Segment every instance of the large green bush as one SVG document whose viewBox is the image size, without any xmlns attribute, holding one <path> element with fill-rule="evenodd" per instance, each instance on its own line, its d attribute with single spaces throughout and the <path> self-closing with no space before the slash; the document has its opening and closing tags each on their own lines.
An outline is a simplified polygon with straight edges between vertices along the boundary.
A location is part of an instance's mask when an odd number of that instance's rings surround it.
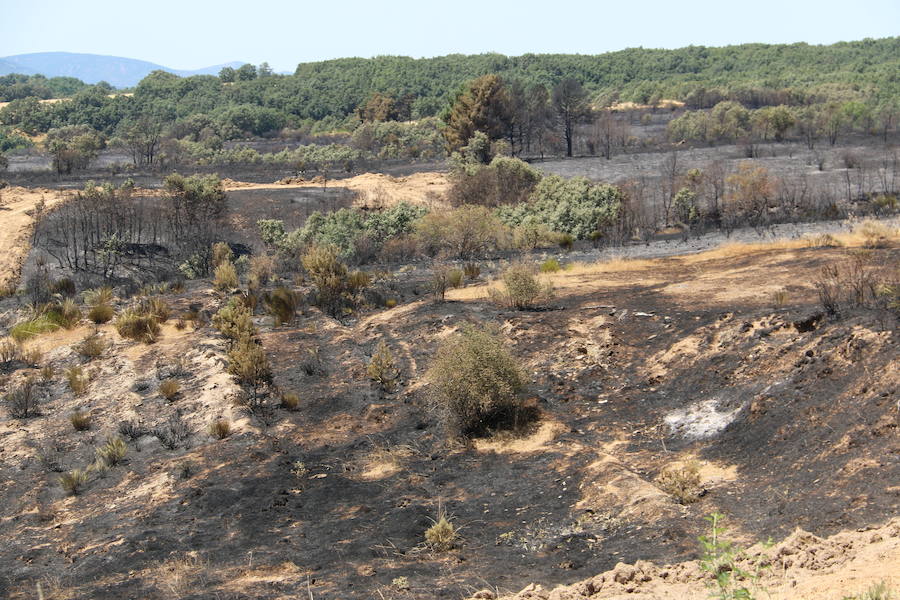
<svg viewBox="0 0 900 600">
<path fill-rule="evenodd" d="M 527 377 L 523 369 L 507 349 L 507 344 L 496 331 L 467 325 L 458 333 L 444 341 L 438 350 L 427 375 L 434 405 L 443 422 L 450 431 L 464 435 L 482 433 L 492 428 L 516 425 L 522 415 L 523 402 L 522 394 L 527 384 Z"/>
<path fill-rule="evenodd" d="M 619 215 L 624 198 L 622 191 L 614 185 L 594 183 L 583 177 L 566 179 L 555 174 L 544 178 L 537 184 L 528 202 L 517 205 L 501 207 L 496 211 L 501 220 L 508 225 L 515 226 L 534 224 L 543 224 L 556 232 L 569 234 L 579 239 L 587 239 L 591 233 L 614 223 Z"/>
</svg>

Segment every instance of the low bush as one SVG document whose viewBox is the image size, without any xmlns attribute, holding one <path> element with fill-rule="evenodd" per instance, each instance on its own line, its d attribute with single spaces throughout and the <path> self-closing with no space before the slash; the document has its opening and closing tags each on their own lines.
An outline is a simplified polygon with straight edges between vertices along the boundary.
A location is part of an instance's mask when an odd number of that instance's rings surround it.
<svg viewBox="0 0 900 600">
<path fill-rule="evenodd" d="M 695 460 L 683 465 L 672 466 L 663 470 L 655 480 L 658 487 L 676 499 L 682 504 L 689 504 L 698 501 L 703 492 L 699 470 L 699 465 Z"/>
<path fill-rule="evenodd" d="M 238 383 L 250 389 L 249 403 L 252 408 L 259 402 L 261 388 L 271 384 L 272 374 L 265 352 L 261 345 L 251 338 L 240 338 L 228 352 L 228 371 L 237 379 Z"/>
<path fill-rule="evenodd" d="M 442 302 L 445 298 L 446 293 L 450 285 L 450 269 L 444 265 L 435 265 L 432 270 L 430 281 L 430 290 L 435 299 Z"/>
<path fill-rule="evenodd" d="M 561 266 L 558 260 L 554 258 L 550 258 L 541 263 L 540 268 L 540 272 L 545 273 L 553 273 L 557 272 L 561 270 Z"/>
<path fill-rule="evenodd" d="M 107 345 L 101 336 L 97 333 L 92 333 L 83 339 L 77 346 L 78 353 L 83 357 L 90 360 L 101 356 L 106 349 Z"/>
<path fill-rule="evenodd" d="M 425 541 L 428 547 L 434 551 L 439 552 L 445 552 L 454 548 L 459 540 L 459 534 L 457 528 L 448 517 L 444 511 L 439 511 L 437 519 L 432 519 L 432 525 L 425 531 Z"/>
<path fill-rule="evenodd" d="M 113 308 L 105 303 L 91 307 L 89 310 L 87 316 L 89 320 L 96 324 L 101 324 L 109 322 L 113 317 L 115 313 Z"/>
<path fill-rule="evenodd" d="M 289 324 L 293 322 L 299 305 L 299 296 L 293 291 L 284 287 L 280 287 L 264 295 L 263 300 L 269 312 L 274 317 L 274 326 L 278 327 L 285 324 Z"/>
<path fill-rule="evenodd" d="M 534 275 L 532 266 L 524 263 L 511 265 L 503 273 L 501 279 L 502 285 L 500 289 L 491 289 L 491 295 L 497 301 L 516 310 L 525 310 L 534 307 L 540 302 L 552 299 L 553 295 L 553 289 L 550 283 L 542 284 Z"/>
<path fill-rule="evenodd" d="M 472 281 L 478 279 L 481 273 L 481 267 L 476 263 L 472 262 L 468 262 L 464 265 L 463 269 L 466 279 Z"/>
<path fill-rule="evenodd" d="M 461 269 L 453 268 L 448 271 L 447 276 L 447 281 L 449 285 L 454 288 L 458 288 L 462 287 L 464 280 L 464 273 Z"/>
<path fill-rule="evenodd" d="M 147 430 L 136 420 L 128 420 L 120 422 L 118 429 L 119 435 L 133 441 L 147 434 Z"/>
<path fill-rule="evenodd" d="M 316 288 L 316 305 L 328 314 L 334 317 L 341 316 L 348 309 L 358 303 L 358 295 L 369 283 L 369 277 L 364 274 L 350 276 L 346 265 L 339 260 L 337 252 L 333 246 L 313 246 L 301 257 L 302 264 Z"/>
<path fill-rule="evenodd" d="M 188 439 L 193 433 L 189 425 L 177 416 L 172 416 L 166 423 L 154 429 L 153 433 L 160 441 L 161 445 L 168 449 L 173 450 Z"/>
<path fill-rule="evenodd" d="M 27 365 L 33 368 L 38 366 L 43 360 L 43 354 L 40 349 L 36 347 L 22 350 L 20 358 Z"/>
<path fill-rule="evenodd" d="M 380 340 L 367 366 L 367 373 L 370 379 L 376 383 L 384 392 L 391 392 L 395 389 L 400 376 L 400 372 L 396 365 L 394 357 L 384 340 Z"/>
<path fill-rule="evenodd" d="M 67 277 L 64 277 L 53 282 L 50 286 L 51 293 L 60 295 L 61 296 L 70 297 L 74 296 L 77 292 L 76 284 L 73 280 Z"/>
<path fill-rule="evenodd" d="M 233 263 L 226 261 L 217 266 L 214 271 L 214 285 L 216 289 L 225 291 L 237 288 L 239 284 L 237 272 Z"/>
<path fill-rule="evenodd" d="M 4 402 L 10 415 L 14 418 L 21 419 L 28 418 L 39 414 L 38 405 L 38 398 L 35 392 L 35 387 L 32 379 L 26 379 L 25 381 L 9 390 L 4 397 Z"/>
<path fill-rule="evenodd" d="M 281 407 L 287 410 L 293 411 L 298 409 L 300 404 L 300 399 L 298 395 L 294 393 L 288 393 L 286 392 L 281 394 L 280 403 Z"/>
<path fill-rule="evenodd" d="M 65 375 L 68 386 L 75 396 L 83 395 L 87 390 L 89 379 L 80 366 L 73 366 L 65 370 Z"/>
<path fill-rule="evenodd" d="M 237 299 L 233 298 L 213 316 L 212 320 L 215 327 L 228 339 L 234 341 L 244 338 L 252 337 L 257 332 L 253 323 L 250 309 L 241 303 Z"/>
<path fill-rule="evenodd" d="M 222 242 L 218 242 L 213 245 L 211 251 L 211 259 L 213 267 L 217 267 L 225 263 L 231 263 L 235 257 L 229 244 Z"/>
<path fill-rule="evenodd" d="M 0 341 L 0 366 L 6 367 L 7 366 L 20 358 L 21 354 L 21 346 L 12 339 L 4 339 Z"/>
<path fill-rule="evenodd" d="M 249 259 L 249 279 L 257 285 L 264 285 L 270 281 L 273 277 L 275 272 L 275 261 L 271 256 L 265 255 L 257 255 Z"/>
<path fill-rule="evenodd" d="M 493 427 L 514 427 L 524 420 L 523 404 L 521 394 L 527 384 L 526 374 L 509 352 L 504 342 L 495 331 L 480 330 L 468 324 L 460 332 L 444 341 L 437 351 L 434 361 L 427 373 L 427 379 L 431 386 L 433 404 L 444 424 L 450 431 L 464 435 L 483 433 Z"/>
</svg>

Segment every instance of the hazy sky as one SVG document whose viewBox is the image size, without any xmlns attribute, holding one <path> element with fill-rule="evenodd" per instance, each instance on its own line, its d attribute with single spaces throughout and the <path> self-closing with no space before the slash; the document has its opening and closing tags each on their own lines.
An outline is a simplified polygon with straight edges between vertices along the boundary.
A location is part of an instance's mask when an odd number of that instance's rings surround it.
<svg viewBox="0 0 900 600">
<path fill-rule="evenodd" d="M 823 43 L 900 35 L 900 0 L 744 0 L 740 2 L 698 0 L 532 1 L 326 0 L 309 1 L 245 0 L 238 1 L 154 0 L 147 2 L 116 0 L 0 0 L 0 56 L 43 51 L 68 51 L 124 56 L 154 62 L 172 68 L 191 69 L 237 60 L 258 63 L 266 61 L 278 71 L 292 71 L 298 62 L 350 56 L 405 55 L 417 57 L 459 53 L 498 52 L 509 55 L 549 52 L 594 54 L 636 46 L 674 48 L 692 44 L 714 46 L 748 42 L 796 42 Z"/>
</svg>

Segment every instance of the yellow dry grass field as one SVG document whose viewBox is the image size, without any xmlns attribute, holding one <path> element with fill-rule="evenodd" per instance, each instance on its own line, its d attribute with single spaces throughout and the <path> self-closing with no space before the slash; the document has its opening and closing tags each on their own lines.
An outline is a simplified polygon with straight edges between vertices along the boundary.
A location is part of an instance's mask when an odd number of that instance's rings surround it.
<svg viewBox="0 0 900 600">
<path fill-rule="evenodd" d="M 874 221 L 863 221 L 848 233 L 792 239 L 781 239 L 757 243 L 729 243 L 700 253 L 653 259 L 614 258 L 591 263 L 581 262 L 571 263 L 556 273 L 540 274 L 539 279 L 543 282 L 551 283 L 558 293 L 571 294 L 598 286 L 615 287 L 629 285 L 634 278 L 623 278 L 622 274 L 634 273 L 644 285 L 658 285 L 662 281 L 653 274 L 662 268 L 696 273 L 690 287 L 702 289 L 704 279 L 712 279 L 719 288 L 725 279 L 736 285 L 723 286 L 731 291 L 731 299 L 742 293 L 756 294 L 759 290 L 751 290 L 738 285 L 746 274 L 736 267 L 725 273 L 716 272 L 714 278 L 698 270 L 702 264 L 710 261 L 752 256 L 767 253 L 780 253 L 779 260 L 785 258 L 785 252 L 824 245 L 847 248 L 862 248 L 900 243 L 900 229 L 895 229 Z M 447 291 L 446 297 L 450 300 L 465 301 L 478 301 L 490 298 L 492 289 L 500 289 L 499 280 Z M 797 273 L 787 268 L 779 279 L 779 271 L 765 270 L 771 279 L 767 287 L 773 290 L 780 285 L 789 285 L 795 282 Z M 673 292 L 683 292 L 684 283 L 675 283 L 667 286 Z"/>
<path fill-rule="evenodd" d="M 445 207 L 444 196 L 449 187 L 449 181 L 446 174 L 434 172 L 422 172 L 403 177 L 396 177 L 375 173 L 366 173 L 345 179 L 329 181 L 326 186 L 344 188 L 358 193 L 356 205 L 372 208 L 388 207 L 401 202 L 433 208 Z M 226 190 L 237 190 L 308 188 L 323 187 L 322 180 L 304 180 L 297 178 L 291 178 L 283 183 L 261 184 L 251 184 L 229 180 L 224 181 Z"/>
</svg>

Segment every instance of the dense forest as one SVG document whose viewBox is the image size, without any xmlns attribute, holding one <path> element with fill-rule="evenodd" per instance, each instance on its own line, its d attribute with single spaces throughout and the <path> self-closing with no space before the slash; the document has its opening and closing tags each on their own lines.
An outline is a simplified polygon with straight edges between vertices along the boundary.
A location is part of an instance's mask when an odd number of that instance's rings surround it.
<svg viewBox="0 0 900 600">
<path fill-rule="evenodd" d="M 110 140 L 129 148 L 136 166 L 183 154 L 196 161 L 252 162 L 261 158 L 245 153 L 221 155 L 228 140 L 276 136 L 323 145 L 335 140 L 316 135 L 343 131 L 342 148 L 335 149 L 333 160 L 351 161 L 361 157 L 358 151 L 383 158 L 426 158 L 461 148 L 476 129 L 509 142 L 515 155 L 544 150 L 543 128 L 554 128 L 553 150 L 571 155 L 573 130 L 581 123 L 596 123 L 602 109 L 620 102 L 655 105 L 662 99 L 679 100 L 690 110 L 720 109 L 715 114 L 684 118 L 670 130 L 671 139 L 704 142 L 746 138 L 753 128 L 751 111 L 779 107 L 779 112 L 756 114 L 756 129 L 780 139 L 793 126 L 796 136 L 826 136 L 832 144 L 841 129 L 883 134 L 895 127 L 900 105 L 900 37 L 819 46 L 751 44 L 718 48 L 692 47 L 670 50 L 636 48 L 599 55 L 453 55 L 424 59 L 401 57 L 351 58 L 300 64 L 293 75 L 277 75 L 265 64 L 222 69 L 219 74 L 184 77 L 156 70 L 131 90 L 114 90 L 107 84 L 87 85 L 70 78 L 15 75 L 0 77 L 0 99 L 8 102 L 0 111 L 0 152 L 31 144 L 29 137 L 53 131 L 59 151 L 68 152 L 75 146 L 99 149 Z M 608 130 L 591 143 L 609 153 L 613 123 L 597 125 Z M 495 94 L 494 98 L 480 106 L 479 93 Z M 487 110 L 483 115 L 462 114 L 466 111 Z M 293 161 L 306 158 L 292 155 L 283 158 Z M 57 102 L 41 100 L 64 97 L 68 100 Z"/>
</svg>

